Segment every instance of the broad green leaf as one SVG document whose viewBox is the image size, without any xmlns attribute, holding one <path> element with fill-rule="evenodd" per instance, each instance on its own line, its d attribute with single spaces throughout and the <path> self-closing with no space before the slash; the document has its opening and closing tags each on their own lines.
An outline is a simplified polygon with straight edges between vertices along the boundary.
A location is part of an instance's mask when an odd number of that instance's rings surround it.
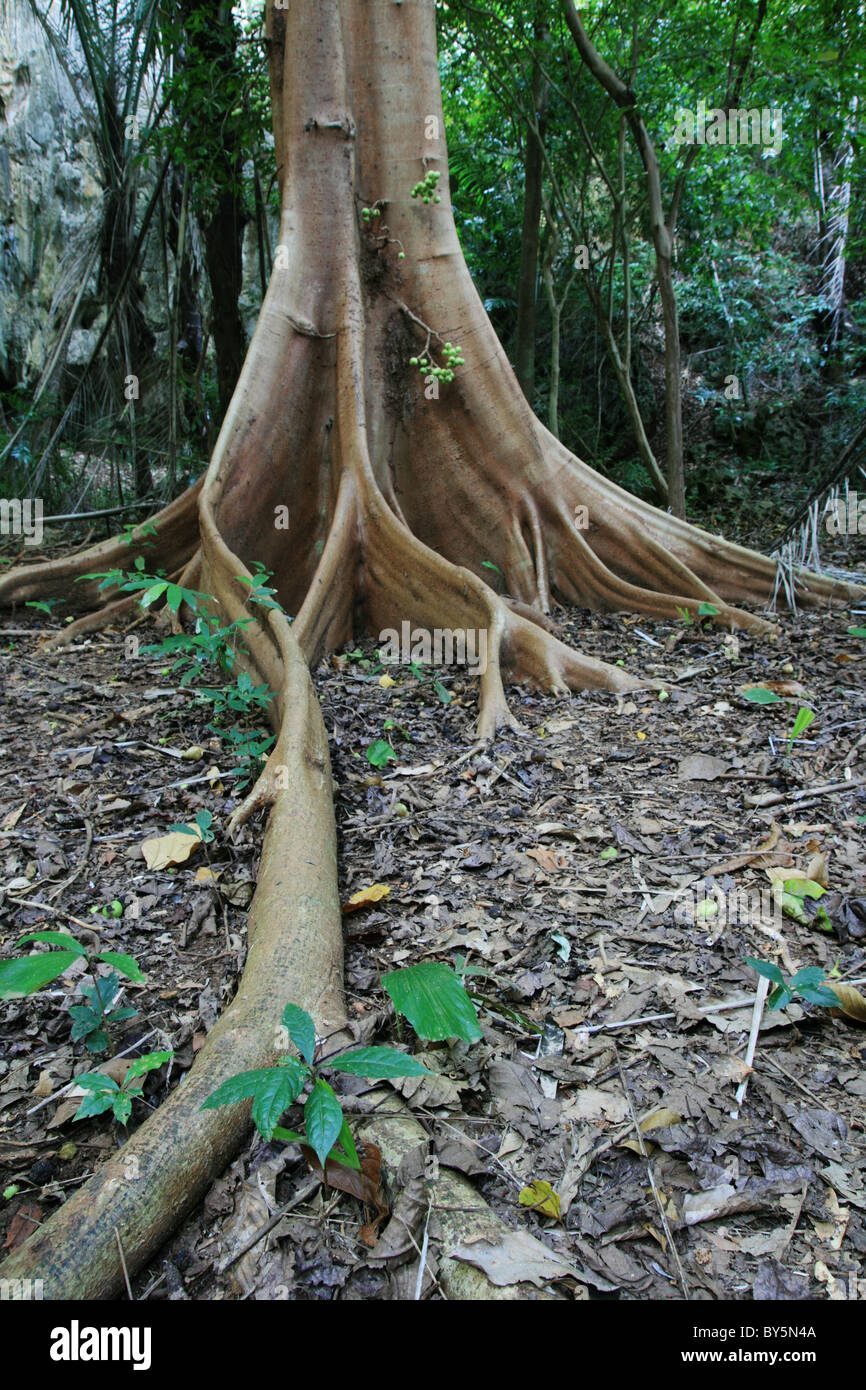
<svg viewBox="0 0 866 1390">
<path fill-rule="evenodd" d="M 249 1098 L 253 1098 L 252 1119 L 264 1137 L 269 1140 L 281 1115 L 298 1098 L 310 1069 L 293 1059 L 288 1059 L 286 1063 L 278 1067 L 253 1070 L 241 1073 L 225 1082 L 207 1098 L 202 1108 L 214 1108 Z"/>
<path fill-rule="evenodd" d="M 97 1093 L 108 1093 L 113 1094 L 120 1089 L 118 1085 L 113 1078 L 102 1072 L 80 1074 L 74 1080 L 74 1084 L 85 1090 Z"/>
<path fill-rule="evenodd" d="M 431 1040 L 442 1040 L 456 1036 L 467 1042 L 479 1041 L 482 1037 L 473 1003 L 451 968 L 442 963 L 426 962 L 393 972 L 383 977 L 383 986 L 392 999 L 396 1010 L 407 1018 L 420 1037 Z"/>
<path fill-rule="evenodd" d="M 0 998 L 29 994 L 54 979 L 70 966 L 79 956 L 79 952 L 63 951 L 54 951 L 22 959 L 0 962 Z"/>
<path fill-rule="evenodd" d="M 112 1105 L 113 1112 L 117 1121 L 125 1125 L 130 1117 L 132 1109 L 132 1096 L 122 1091 L 113 1098 Z"/>
<path fill-rule="evenodd" d="M 348 1123 L 344 1116 L 342 1128 L 335 1145 L 328 1157 L 334 1157 L 345 1166 L 356 1170 L 360 1170 L 360 1162 L 352 1134 Z"/>
<path fill-rule="evenodd" d="M 698 608 L 698 612 L 699 616 L 712 616 L 717 615 L 721 612 L 716 606 L 708 602 L 702 602 Z"/>
<path fill-rule="evenodd" d="M 275 1126 L 272 1138 L 288 1143 L 307 1143 L 306 1139 L 304 1135 L 294 1131 L 279 1126 Z"/>
<path fill-rule="evenodd" d="M 142 1076 L 155 1069 L 159 1068 L 173 1056 L 172 1049 L 144 1055 L 134 1060 L 129 1069 L 123 1085 L 128 1086 L 129 1081 L 137 1077 Z"/>
<path fill-rule="evenodd" d="M 847 628 L 848 634 L 862 638 L 866 638 L 866 627 L 857 626 Z"/>
<path fill-rule="evenodd" d="M 17 943 L 18 948 L 28 942 L 36 941 L 43 942 L 64 948 L 78 956 L 86 956 L 86 950 L 76 939 L 67 933 L 56 931 L 45 931 L 24 935 Z"/>
<path fill-rule="evenodd" d="M 815 712 L 805 707 L 800 707 L 790 736 L 790 741 L 792 742 L 799 737 L 814 720 L 816 716 Z"/>
<path fill-rule="evenodd" d="M 773 691 L 756 687 L 747 689 L 743 692 L 744 698 L 756 704 L 765 705 L 781 702 L 781 697 Z"/>
<path fill-rule="evenodd" d="M 153 604 L 169 587 L 166 581 L 161 581 L 154 584 L 145 591 L 140 597 L 139 603 L 141 607 L 146 608 Z"/>
<path fill-rule="evenodd" d="M 783 881 L 783 892 L 802 899 L 806 897 L 817 899 L 825 895 L 826 889 L 816 881 L 805 878 L 793 878 Z"/>
<path fill-rule="evenodd" d="M 114 1093 L 108 1092 L 96 1092 L 85 1095 L 79 1108 L 73 1116 L 73 1120 L 79 1120 L 100 1114 L 113 1108 L 114 1100 Z"/>
<path fill-rule="evenodd" d="M 801 997 L 810 1003 L 824 1007 L 839 1007 L 839 998 L 829 987 L 822 985 L 815 986 L 811 985 L 798 987 Z"/>
<path fill-rule="evenodd" d="M 785 1007 L 792 1002 L 794 996 L 791 990 L 785 985 L 777 985 L 770 994 L 767 1003 L 768 1010 L 776 1010 Z"/>
<path fill-rule="evenodd" d="M 324 1169 L 328 1155 L 342 1131 L 344 1120 L 342 1109 L 331 1087 L 322 1079 L 318 1078 L 306 1102 L 304 1110 L 307 1141 L 315 1151 Z"/>
<path fill-rule="evenodd" d="M 745 961 L 749 965 L 760 975 L 782 986 L 784 985 L 784 977 L 778 966 L 772 963 L 746 956 Z"/>
<path fill-rule="evenodd" d="M 382 767 L 390 761 L 397 761 L 396 755 L 387 740 L 379 739 L 370 744 L 366 751 L 367 760 L 375 767 Z"/>
<path fill-rule="evenodd" d="M 282 1015 L 282 1024 L 286 1029 L 290 1038 L 307 1063 L 312 1064 L 315 1052 L 315 1026 L 311 1016 L 298 1006 L 291 1004 L 287 1004 Z"/>
<path fill-rule="evenodd" d="M 396 1049 L 388 1047 L 367 1047 L 348 1051 L 328 1060 L 327 1066 L 336 1071 L 376 1079 L 433 1074 L 414 1058 Z"/>
<path fill-rule="evenodd" d="M 822 983 L 825 977 L 825 971 L 820 967 L 808 967 L 801 970 L 791 977 L 790 986 L 801 991 L 803 986 L 812 987 L 816 986 Z"/>
<path fill-rule="evenodd" d="M 86 1006 L 74 1006 L 69 1009 L 69 1014 L 74 1020 L 71 1032 L 71 1041 L 77 1041 L 86 1036 L 101 1025 L 101 1016 L 95 1011 Z"/>
<path fill-rule="evenodd" d="M 121 973 L 135 982 L 144 983 L 146 978 L 133 958 L 128 954 L 111 951 L 106 951 L 98 954 L 97 959 L 111 965 Z"/>
</svg>

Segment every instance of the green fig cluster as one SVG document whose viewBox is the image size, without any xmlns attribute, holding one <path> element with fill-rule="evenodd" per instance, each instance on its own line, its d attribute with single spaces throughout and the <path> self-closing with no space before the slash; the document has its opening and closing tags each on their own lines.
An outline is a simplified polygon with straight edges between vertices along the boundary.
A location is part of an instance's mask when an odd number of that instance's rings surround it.
<svg viewBox="0 0 866 1390">
<path fill-rule="evenodd" d="M 416 183 L 411 192 L 411 198 L 420 198 L 424 204 L 441 202 L 441 197 L 435 189 L 441 176 L 440 171 L 430 170 L 425 176 L 424 180 Z"/>
<path fill-rule="evenodd" d="M 442 354 L 445 363 L 442 367 L 437 365 L 425 355 L 409 359 L 410 366 L 418 367 L 423 376 L 431 376 L 440 381 L 445 382 L 453 381 L 456 367 L 465 364 L 465 360 L 460 349 L 449 342 L 444 344 Z"/>
<path fill-rule="evenodd" d="M 369 227 L 372 219 L 378 218 L 381 214 L 381 210 L 377 207 L 370 208 L 364 207 L 361 211 L 362 218 Z"/>
</svg>

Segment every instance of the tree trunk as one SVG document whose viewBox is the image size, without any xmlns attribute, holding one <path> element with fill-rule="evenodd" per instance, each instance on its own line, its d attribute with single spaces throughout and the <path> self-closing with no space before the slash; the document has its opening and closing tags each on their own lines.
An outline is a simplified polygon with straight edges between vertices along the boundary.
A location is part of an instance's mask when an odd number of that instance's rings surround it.
<svg viewBox="0 0 866 1390">
<path fill-rule="evenodd" d="M 571 603 L 671 618 L 711 600 L 723 625 L 767 630 L 767 622 L 731 604 L 765 600 L 773 591 L 775 563 L 659 512 L 604 480 L 567 451 L 533 415 L 487 319 L 461 254 L 450 208 L 432 1 L 294 0 L 288 10 L 269 11 L 270 52 L 277 160 L 285 169 L 280 241 L 259 323 L 203 485 L 156 519 L 159 533 L 149 567 L 186 565 L 187 579 L 214 597 L 224 623 L 244 615 L 250 562 L 264 561 L 293 624 L 277 611 L 245 630 L 246 667 L 277 691 L 274 747 L 261 779 L 233 817 L 234 829 L 263 806 L 273 806 L 250 923 L 251 955 L 236 999 L 173 1097 L 4 1265 L 4 1277 L 43 1277 L 46 1298 L 111 1296 L 121 1285 L 118 1241 L 131 1271 L 139 1270 L 245 1139 L 249 1107 L 200 1112 L 202 1098 L 229 1075 L 276 1060 L 280 1014 L 288 998 L 312 1011 L 320 1032 L 341 1025 L 341 947 L 330 773 L 320 710 L 303 665 L 359 634 L 410 623 L 426 628 L 485 629 L 488 660 L 480 685 L 478 731 L 483 738 L 510 722 L 502 673 L 552 692 L 587 687 L 626 691 L 639 685 L 623 668 L 581 656 L 545 630 L 543 615 L 555 595 Z M 110 543 L 56 566 L 17 570 L 0 579 L 0 603 L 16 602 L 111 561 L 130 565 L 129 545 Z M 467 364 L 443 382 L 409 364 L 426 350 L 443 366 L 442 341 L 463 347 Z M 854 589 L 806 575 L 803 598 L 811 603 L 853 597 Z M 427 169 L 440 171 L 440 204 L 410 197 Z M 499 567 L 516 609 L 485 582 L 484 560 Z M 200 549 L 191 561 L 190 533 L 198 506 Z M 275 508 L 289 508 L 290 532 L 275 528 Z"/>
</svg>

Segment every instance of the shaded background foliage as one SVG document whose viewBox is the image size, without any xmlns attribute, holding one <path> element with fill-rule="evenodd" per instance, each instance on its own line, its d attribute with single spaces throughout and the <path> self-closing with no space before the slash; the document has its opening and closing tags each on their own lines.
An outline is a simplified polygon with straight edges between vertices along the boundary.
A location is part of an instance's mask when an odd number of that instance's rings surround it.
<svg viewBox="0 0 866 1390">
<path fill-rule="evenodd" d="M 233 388 L 272 264 L 278 214 L 260 4 L 236 7 L 219 0 L 29 0 L 50 62 L 63 71 L 78 104 L 82 161 L 99 189 L 66 266 L 36 246 L 33 265 L 19 263 L 15 179 L 0 182 L 5 239 L 0 250 L 0 441 L 0 492 L 45 497 L 48 511 L 94 510 L 169 497 L 202 471 Z M 686 161 L 672 248 L 682 367 L 686 484 L 689 515 L 764 544 L 832 466 L 863 420 L 866 385 L 866 232 L 862 119 L 864 15 L 854 0 L 816 5 L 675 0 L 656 15 L 634 0 L 600 1 L 580 12 L 593 45 L 635 96 L 659 162 L 663 199 L 670 200 Z M 613 340 L 627 358 L 627 383 L 655 456 L 665 453 L 665 351 L 644 166 L 621 111 L 583 63 L 555 0 L 452 0 L 438 4 L 441 68 L 455 217 L 474 280 L 512 361 L 529 354 L 526 394 L 567 445 L 627 488 L 654 495 L 609 345 Z M 673 140 L 679 109 L 723 104 L 727 75 L 742 63 L 741 108 L 780 108 L 785 136 L 777 154 L 761 146 L 685 148 Z M 15 106 L 3 95 L 21 74 L 10 61 L 6 87 L 0 80 L 0 148 L 19 161 L 33 94 Z M 40 276 L 41 358 L 13 344 L 8 321 Z M 527 207 L 535 148 L 538 258 L 527 265 Z M 25 0 L 1 0 L 7 13 Z"/>
</svg>

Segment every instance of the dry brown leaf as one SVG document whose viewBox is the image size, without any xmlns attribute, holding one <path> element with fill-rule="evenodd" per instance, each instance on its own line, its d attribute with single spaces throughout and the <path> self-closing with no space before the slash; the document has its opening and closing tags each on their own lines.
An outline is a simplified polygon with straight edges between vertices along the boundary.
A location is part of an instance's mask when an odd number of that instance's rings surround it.
<svg viewBox="0 0 866 1390">
<path fill-rule="evenodd" d="M 532 859 L 540 865 L 546 872 L 553 873 L 568 867 L 568 860 L 556 855 L 554 850 L 541 846 L 526 851 L 527 857 Z"/>
<path fill-rule="evenodd" d="M 866 998 L 853 986 L 845 983 L 828 980 L 824 981 L 840 1000 L 840 1010 L 832 1009 L 831 1013 L 838 1017 L 840 1013 L 860 1023 L 866 1023 Z"/>
<path fill-rule="evenodd" d="M 23 1244 L 33 1233 L 40 1222 L 43 1214 L 42 1209 L 36 1203 L 24 1201 L 11 1219 L 3 1245 L 4 1249 L 12 1250 Z"/>
<path fill-rule="evenodd" d="M 26 800 L 8 815 L 3 823 L 3 830 L 11 830 L 18 822 L 27 804 Z"/>
</svg>

